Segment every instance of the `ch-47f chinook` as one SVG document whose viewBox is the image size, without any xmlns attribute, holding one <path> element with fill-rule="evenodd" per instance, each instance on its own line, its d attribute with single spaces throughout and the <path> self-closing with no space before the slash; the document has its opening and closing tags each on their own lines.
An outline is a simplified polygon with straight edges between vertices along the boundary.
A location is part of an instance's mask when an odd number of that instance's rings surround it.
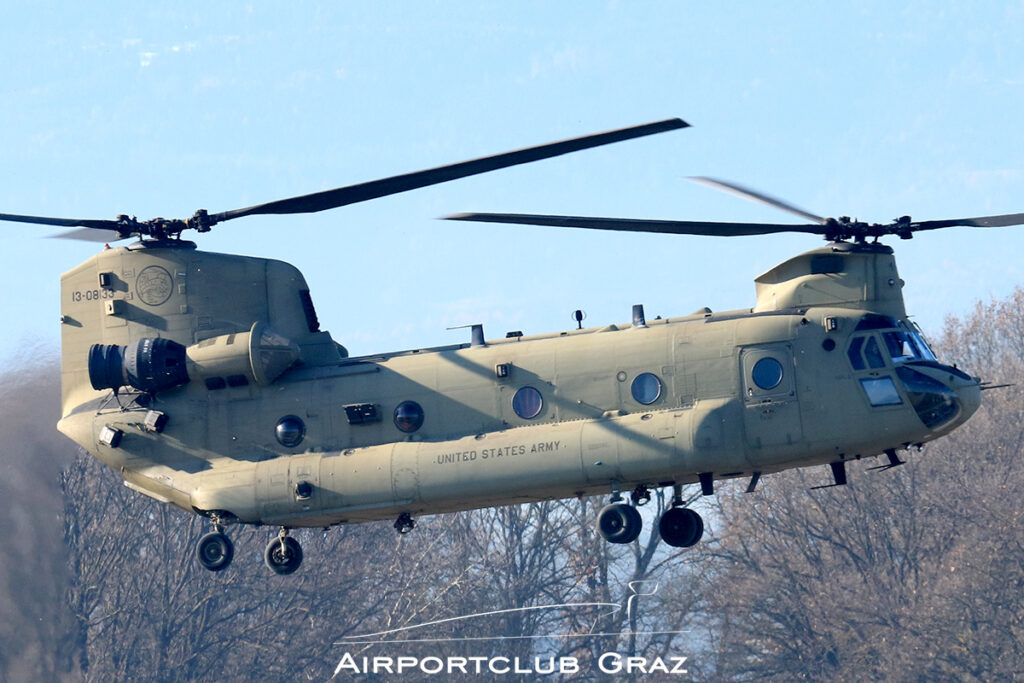
<svg viewBox="0 0 1024 683">
<path fill-rule="evenodd" d="M 72 227 L 137 242 L 103 251 L 61 276 L 62 414 L 58 429 L 121 474 L 131 489 L 209 518 L 213 529 L 197 545 L 198 560 L 209 570 L 224 570 L 235 553 L 224 527 L 236 523 L 279 526 L 265 553 L 266 564 L 280 575 L 296 571 L 303 550 L 288 529 L 393 519 L 398 532 L 410 532 L 418 515 L 602 493 L 612 498 L 596 519 L 599 532 L 613 544 L 635 541 L 643 523 L 635 506 L 649 499 L 653 487 L 673 487 L 673 505 L 657 522 L 661 536 L 671 546 L 691 547 L 704 533 L 700 515 L 683 505 L 682 486 L 696 482 L 709 495 L 716 480 L 747 477 L 751 491 L 764 473 L 829 463 L 837 485 L 844 483 L 847 460 L 885 454 L 888 468 L 902 464 L 897 452 L 946 434 L 968 419 L 980 404 L 980 381 L 937 360 L 907 316 L 892 251 L 876 238 L 956 225 L 979 226 L 1024 224 L 1024 215 L 873 225 L 798 212 L 814 225 L 706 223 L 467 213 L 452 218 L 592 228 L 741 236 L 791 230 L 824 235 L 828 245 L 790 259 L 756 279 L 757 303 L 750 309 L 647 320 L 638 305 L 627 324 L 488 340 L 476 325 L 467 344 L 353 358 L 320 327 L 308 287 L 298 269 L 281 261 L 200 251 L 180 233 L 248 215 L 314 212 L 591 147 L 687 126 L 673 119 L 216 214 L 200 211 L 187 220 L 81 220 L 0 214 L 0 219 Z M 797 209 L 733 185 L 719 185 L 789 210 Z"/>
</svg>

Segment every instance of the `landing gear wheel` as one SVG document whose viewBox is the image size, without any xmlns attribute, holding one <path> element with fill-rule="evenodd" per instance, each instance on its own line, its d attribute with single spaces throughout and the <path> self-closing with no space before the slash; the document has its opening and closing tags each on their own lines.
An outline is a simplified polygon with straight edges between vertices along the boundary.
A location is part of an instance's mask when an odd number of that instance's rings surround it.
<svg viewBox="0 0 1024 683">
<path fill-rule="evenodd" d="M 699 514 L 689 508 L 675 507 L 669 509 L 664 512 L 659 522 L 659 532 L 663 539 L 668 545 L 685 548 L 695 545 L 702 537 L 704 528 L 703 521 Z"/>
<path fill-rule="evenodd" d="M 598 530 L 605 540 L 612 543 L 624 544 L 633 542 L 640 534 L 642 527 L 642 519 L 639 513 L 634 507 L 621 503 L 614 503 L 604 507 L 599 513 L 597 519 Z"/>
<path fill-rule="evenodd" d="M 297 570 L 301 564 L 303 557 L 301 546 L 295 538 L 283 534 L 277 538 L 271 540 L 265 551 L 265 564 L 278 575 L 288 575 Z"/>
<path fill-rule="evenodd" d="M 233 558 L 233 544 L 227 536 L 219 531 L 205 534 L 199 541 L 196 548 L 197 558 L 204 568 L 211 571 L 219 571 L 225 569 L 231 562 Z"/>
</svg>

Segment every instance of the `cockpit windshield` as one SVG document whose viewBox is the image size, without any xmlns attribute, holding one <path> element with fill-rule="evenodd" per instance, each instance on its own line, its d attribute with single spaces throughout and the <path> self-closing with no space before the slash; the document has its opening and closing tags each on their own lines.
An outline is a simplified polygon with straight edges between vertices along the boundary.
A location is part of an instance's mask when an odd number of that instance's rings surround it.
<svg viewBox="0 0 1024 683">
<path fill-rule="evenodd" d="M 883 337 L 886 348 L 893 362 L 897 363 L 916 359 L 918 355 L 918 350 L 911 340 L 909 334 L 905 332 L 884 332 Z"/>
<path fill-rule="evenodd" d="M 891 331 L 882 333 L 885 346 L 893 362 L 898 363 L 917 360 L 924 360 L 935 361 L 936 358 L 921 335 L 916 331 Z"/>
<path fill-rule="evenodd" d="M 924 359 L 933 361 L 937 361 L 937 358 L 925 339 L 921 331 L 916 325 L 912 323 L 914 329 L 910 330 L 911 338 L 917 346 L 919 351 Z"/>
</svg>

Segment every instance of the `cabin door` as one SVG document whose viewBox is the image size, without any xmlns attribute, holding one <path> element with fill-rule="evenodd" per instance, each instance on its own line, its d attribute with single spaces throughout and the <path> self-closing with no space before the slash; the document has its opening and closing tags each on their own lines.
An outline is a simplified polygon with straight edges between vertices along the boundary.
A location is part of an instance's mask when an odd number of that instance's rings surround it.
<svg viewBox="0 0 1024 683">
<path fill-rule="evenodd" d="M 747 444 L 755 452 L 759 449 L 798 443 L 803 437 L 793 355 L 791 346 L 783 344 L 743 348 L 740 355 L 742 388 L 744 399 L 744 422 Z"/>
</svg>

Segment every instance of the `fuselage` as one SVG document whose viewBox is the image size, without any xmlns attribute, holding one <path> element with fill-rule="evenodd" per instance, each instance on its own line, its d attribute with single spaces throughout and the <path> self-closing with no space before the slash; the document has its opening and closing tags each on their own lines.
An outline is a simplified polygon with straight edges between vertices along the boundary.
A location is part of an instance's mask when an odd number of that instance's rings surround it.
<svg viewBox="0 0 1024 683">
<path fill-rule="evenodd" d="M 63 432 L 122 474 L 127 484 L 157 499 L 218 518 L 290 526 L 322 526 L 615 491 L 766 474 L 788 468 L 868 457 L 932 440 L 962 424 L 979 405 L 978 381 L 937 361 L 906 315 L 890 249 L 840 244 L 796 257 L 758 278 L 758 305 L 746 310 L 692 315 L 535 336 L 517 336 L 446 347 L 352 358 L 320 328 L 300 272 L 283 262 L 200 252 L 183 245 L 151 245 L 106 250 L 63 277 Z M 117 385 L 117 366 L 100 368 L 92 345 L 124 350 L 125 361 L 151 338 L 172 341 L 183 348 L 154 359 L 185 368 L 156 389 Z M 154 411 L 167 421 L 156 430 L 145 423 Z"/>
</svg>

